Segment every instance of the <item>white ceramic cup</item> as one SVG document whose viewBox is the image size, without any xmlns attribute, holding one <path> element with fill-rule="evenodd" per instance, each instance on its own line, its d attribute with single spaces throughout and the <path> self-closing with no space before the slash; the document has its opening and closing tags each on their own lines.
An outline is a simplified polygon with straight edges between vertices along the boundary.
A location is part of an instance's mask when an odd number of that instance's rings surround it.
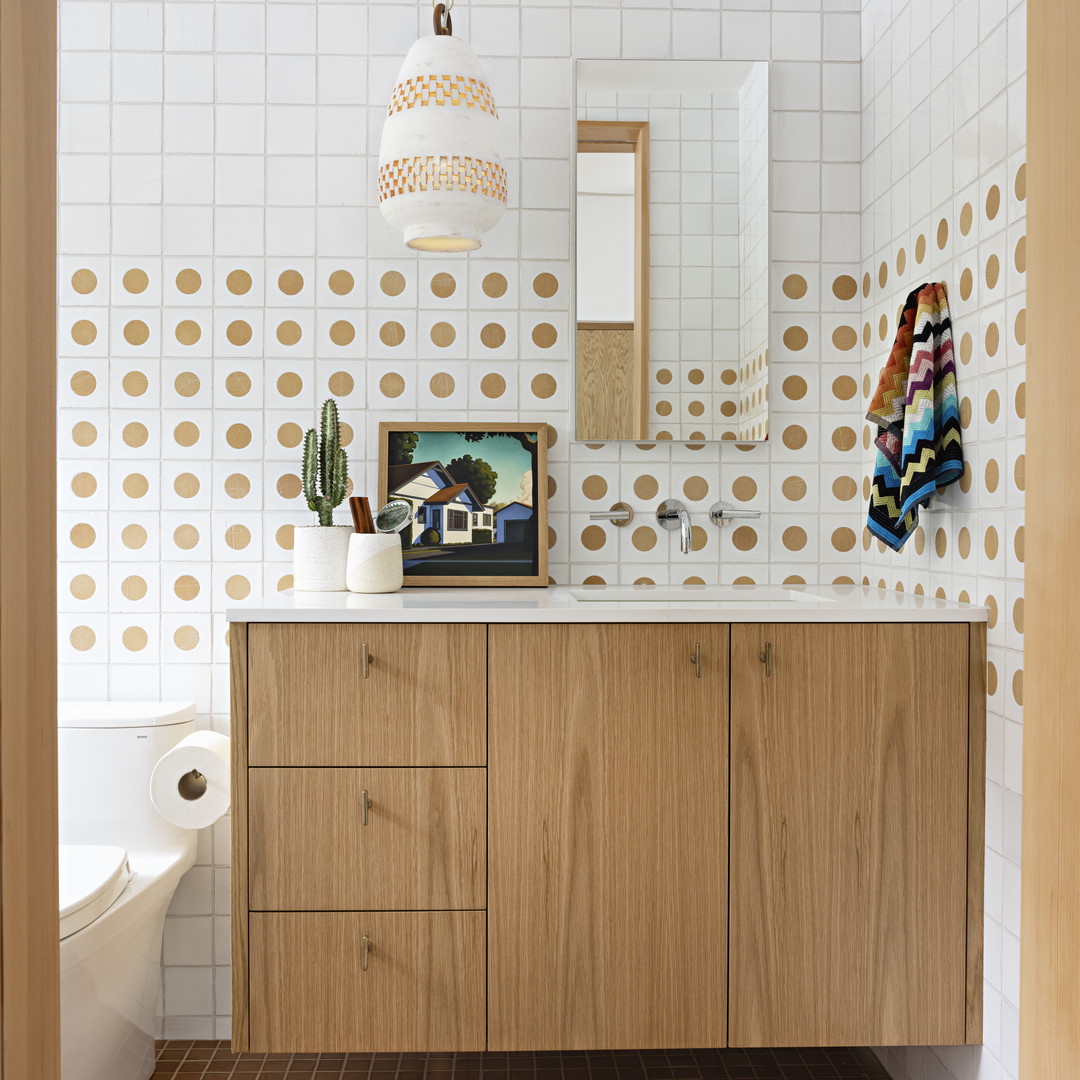
<svg viewBox="0 0 1080 1080">
<path fill-rule="evenodd" d="M 401 587 L 403 582 L 403 573 L 401 539 L 397 533 L 388 534 L 384 533 L 362 534 L 355 533 L 350 536 L 349 542 L 346 575 L 346 585 L 349 590 L 356 593 L 385 593 L 395 591 Z"/>
</svg>

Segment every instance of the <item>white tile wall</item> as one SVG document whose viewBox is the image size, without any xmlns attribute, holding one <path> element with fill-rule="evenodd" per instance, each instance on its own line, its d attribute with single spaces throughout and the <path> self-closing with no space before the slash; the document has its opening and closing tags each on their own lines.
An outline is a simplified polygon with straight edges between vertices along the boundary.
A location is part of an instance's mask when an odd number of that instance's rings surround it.
<svg viewBox="0 0 1080 1080">
<path fill-rule="evenodd" d="M 874 386 L 907 290 L 922 281 L 943 280 L 949 288 L 968 472 L 921 516 L 921 530 L 898 556 L 863 534 L 862 571 L 864 581 L 987 604 L 991 611 L 988 638 L 987 828 L 985 913 L 984 1048 L 897 1048 L 882 1054 L 899 1080 L 996 1080 L 1018 1076 L 1019 910 L 1023 645 L 1025 288 L 1025 0 L 958 0 L 954 5 L 868 0 L 863 9 L 862 218 L 864 402 Z M 864 486 L 872 466 L 872 449 L 865 449 Z"/>
<path fill-rule="evenodd" d="M 971 77 L 950 66 L 1002 41 L 970 17 L 971 0 L 933 6 L 952 33 L 932 36 L 928 69 L 905 64 L 910 36 L 929 19 L 928 7 L 854 0 L 761 0 L 458 4 L 454 29 L 474 43 L 489 73 L 504 125 L 511 190 L 508 212 L 477 255 L 455 260 L 409 254 L 382 220 L 374 198 L 374 167 L 386 99 L 405 50 L 430 24 L 427 6 L 408 3 L 159 2 L 64 0 L 61 4 L 60 398 L 61 690 L 67 697 L 193 696 L 206 723 L 227 731 L 227 659 L 222 612 L 229 597 L 274 590 L 289 580 L 291 527 L 308 519 L 295 500 L 295 429 L 310 425 L 318 402 L 332 391 L 352 432 L 352 475 L 358 490 L 374 491 L 374 435 L 379 419 L 441 416 L 546 420 L 554 427 L 551 574 L 556 581 L 820 581 L 897 576 L 857 546 L 863 518 L 860 377 L 883 360 L 884 344 L 860 354 L 859 324 L 896 300 L 858 295 L 859 270 L 947 201 L 1001 167 L 1001 192 L 1022 145 L 1016 139 L 1023 64 L 1011 5 L 1004 40 L 1005 75 L 987 76 L 987 102 L 954 128 L 951 109 L 924 105 L 911 124 L 909 86 L 947 78 L 954 109 L 967 110 Z M 585 445 L 569 443 L 569 141 L 572 56 L 772 59 L 771 442 L 761 446 Z M 228 1034 L 228 823 L 207 833 L 167 921 L 163 1033 L 181 1038 Z M 1000 799 L 994 804 L 988 897 L 999 897 L 1000 926 L 1015 935 L 1018 873 L 1006 755 L 1017 743 L 1018 708 L 1004 699 L 1020 666 L 1017 637 L 1000 622 L 992 644 L 1001 674 L 995 716 Z M 651 511 L 668 494 L 686 498 L 697 526 L 692 557 L 651 526 Z M 993 581 L 1003 618 L 1019 595 L 1012 541 L 974 579 Z M 766 511 L 760 522 L 718 534 L 704 516 L 716 497 Z M 588 511 L 626 499 L 639 515 L 630 530 L 589 523 Z M 998 1011 L 986 1030 L 1003 1056 L 1011 1045 L 1008 988 L 999 980 Z M 1004 293 L 988 295 L 980 320 L 1001 309 L 1011 320 L 1020 294 L 1006 258 Z M 980 224 L 980 244 L 1011 243 L 1023 219 L 1004 199 L 1005 239 Z M 906 166 L 926 127 L 946 164 Z M 1007 414 L 1006 484 L 1022 451 L 1022 431 Z M 1012 367 L 989 365 L 978 377 L 998 381 L 1000 401 L 1013 400 Z M 438 321 L 453 328 L 454 344 L 436 346 L 429 335 Z M 1002 507 L 1015 525 L 1023 512 L 1010 495 Z M 860 88 L 860 22 L 869 34 Z M 861 232 L 888 212 L 882 232 Z M 554 276 L 554 294 L 536 279 Z"/>
</svg>

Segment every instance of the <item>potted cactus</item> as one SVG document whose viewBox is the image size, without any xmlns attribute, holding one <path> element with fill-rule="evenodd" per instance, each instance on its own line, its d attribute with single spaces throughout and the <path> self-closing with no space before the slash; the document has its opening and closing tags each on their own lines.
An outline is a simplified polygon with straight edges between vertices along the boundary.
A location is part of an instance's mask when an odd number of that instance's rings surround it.
<svg viewBox="0 0 1080 1080">
<path fill-rule="evenodd" d="M 320 432 L 313 428 L 307 431 L 304 440 L 301 472 L 303 493 L 308 509 L 319 515 L 317 524 L 295 527 L 294 532 L 294 588 L 301 591 L 341 591 L 345 589 L 347 554 L 351 526 L 334 526 L 332 511 L 343 502 L 346 494 L 348 462 L 346 452 L 341 446 L 337 405 L 333 399 L 327 399 L 322 406 Z"/>
</svg>

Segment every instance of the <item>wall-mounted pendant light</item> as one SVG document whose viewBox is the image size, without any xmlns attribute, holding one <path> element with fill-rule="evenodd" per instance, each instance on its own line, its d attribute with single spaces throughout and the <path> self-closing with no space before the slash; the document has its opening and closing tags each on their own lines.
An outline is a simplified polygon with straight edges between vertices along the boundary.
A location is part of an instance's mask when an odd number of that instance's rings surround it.
<svg viewBox="0 0 1080 1080">
<path fill-rule="evenodd" d="M 419 39 L 408 52 L 393 90 L 382 135 L 379 158 L 378 189 L 381 210 L 388 223 L 403 230 L 406 246 L 422 251 L 453 252 L 475 250 L 481 246 L 481 236 L 503 215 L 507 197 L 506 173 L 499 152 L 499 121 L 494 101 L 478 59 L 466 41 L 453 37 L 449 9 L 441 2 L 435 5 L 434 19 L 435 35 Z"/>
</svg>

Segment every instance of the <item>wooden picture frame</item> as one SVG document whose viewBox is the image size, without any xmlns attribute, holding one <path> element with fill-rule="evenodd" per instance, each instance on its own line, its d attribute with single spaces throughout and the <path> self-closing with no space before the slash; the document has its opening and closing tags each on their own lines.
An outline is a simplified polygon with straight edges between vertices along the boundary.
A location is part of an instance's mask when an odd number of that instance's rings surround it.
<svg viewBox="0 0 1080 1080">
<path fill-rule="evenodd" d="M 396 498 L 407 500 L 413 508 L 412 523 L 403 531 L 404 585 L 416 587 L 544 587 L 548 586 L 547 465 L 547 425 L 543 423 L 381 422 L 379 426 L 378 471 L 378 505 Z M 481 468 L 470 465 L 471 483 L 465 480 L 460 463 L 455 477 L 446 466 L 468 456 Z M 499 444 L 489 444 L 489 457 L 497 458 L 497 469 L 477 452 L 490 440 L 503 436 Z M 512 499 L 515 487 L 525 498 Z"/>
</svg>

